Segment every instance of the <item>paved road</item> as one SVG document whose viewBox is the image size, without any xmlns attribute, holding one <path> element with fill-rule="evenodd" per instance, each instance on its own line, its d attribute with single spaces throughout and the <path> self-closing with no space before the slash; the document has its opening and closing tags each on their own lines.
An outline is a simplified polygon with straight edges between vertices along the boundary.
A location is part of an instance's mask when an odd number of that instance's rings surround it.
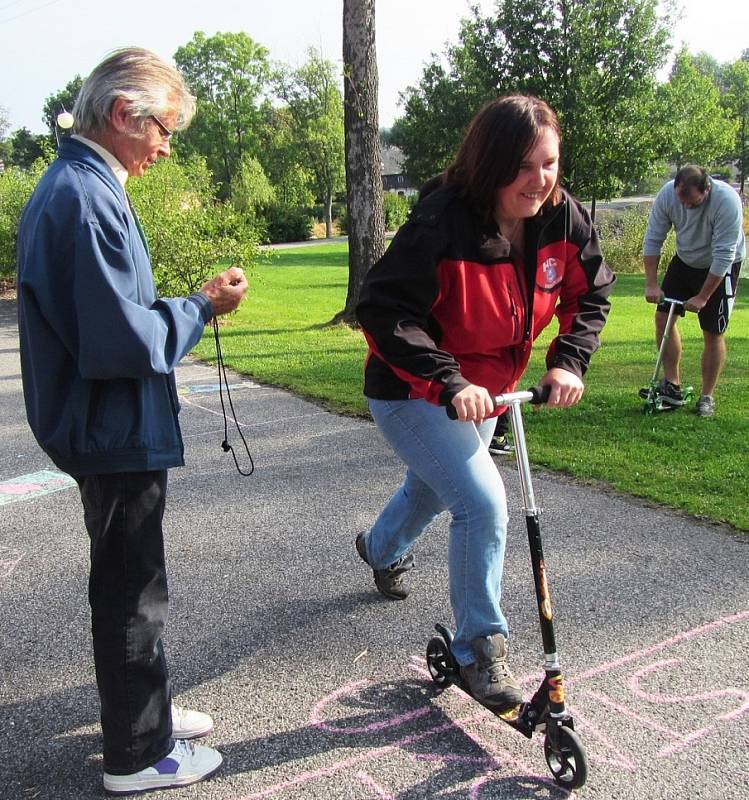
<svg viewBox="0 0 749 800">
<path fill-rule="evenodd" d="M 402 468 L 368 422 L 334 415 L 280 390 L 256 385 L 237 376 L 233 399 L 257 463 L 256 475 L 242 479 L 220 447 L 223 428 L 213 369 L 189 361 L 177 372 L 184 403 L 182 416 L 189 466 L 172 473 L 167 519 L 172 604 L 167 646 L 176 692 L 184 702 L 213 713 L 218 725 L 209 741 L 225 753 L 226 766 L 211 782 L 149 796 L 163 800 L 338 799 L 417 798 L 535 800 L 568 796 L 550 783 L 539 737 L 529 742 L 452 689 L 440 694 L 425 675 L 423 655 L 434 621 L 450 621 L 446 587 L 446 520 L 438 520 L 418 548 L 412 596 L 402 604 L 380 600 L 352 547 L 354 533 L 368 525 L 399 479 Z M 592 800 L 743 799 L 749 796 L 746 744 L 749 738 L 747 541 L 730 531 L 538 472 L 534 487 L 543 515 L 548 570 L 557 613 L 558 641 L 577 727 L 590 759 L 590 780 L 578 796 Z M 0 300 L 0 797 L 8 800 L 85 800 L 102 797 L 100 743 L 86 604 L 87 548 L 76 492 L 39 451 L 26 428 L 22 403 L 13 302 Z M 513 666 L 530 690 L 538 680 L 540 650 L 522 515 L 512 465 L 502 461 L 512 512 L 503 602 L 513 630 Z"/>
</svg>

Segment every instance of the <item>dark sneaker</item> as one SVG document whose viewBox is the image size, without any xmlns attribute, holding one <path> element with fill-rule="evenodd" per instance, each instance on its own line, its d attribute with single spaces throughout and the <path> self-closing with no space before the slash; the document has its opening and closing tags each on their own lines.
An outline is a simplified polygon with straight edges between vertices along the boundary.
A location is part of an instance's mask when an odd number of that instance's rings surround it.
<svg viewBox="0 0 749 800">
<path fill-rule="evenodd" d="M 656 399 L 661 403 L 664 408 L 677 408 L 683 406 L 686 401 L 679 385 L 674 384 L 667 380 L 663 380 Z"/>
<path fill-rule="evenodd" d="M 389 599 L 402 600 L 408 596 L 410 591 L 404 581 L 404 575 L 412 569 L 414 565 L 413 554 L 409 552 L 385 569 L 373 569 L 375 583 L 379 592 Z M 355 543 L 356 549 L 362 560 L 369 564 L 366 552 L 365 533 L 361 532 L 357 535 Z"/>
<path fill-rule="evenodd" d="M 655 384 L 651 382 L 650 386 L 639 389 L 638 394 L 640 398 L 648 400 L 647 399 L 651 398 L 651 393 L 653 393 L 653 399 L 662 393 L 666 382 L 665 377 Z"/>
<path fill-rule="evenodd" d="M 508 645 L 505 638 L 500 634 L 475 638 L 471 644 L 476 656 L 476 662 L 460 668 L 461 677 L 467 684 L 473 697 L 494 711 L 499 712 L 506 711 L 522 703 L 522 694 L 518 683 L 512 675 L 507 664 Z"/>
<path fill-rule="evenodd" d="M 488 448 L 489 452 L 494 455 L 500 455 L 512 453 L 514 450 L 514 446 L 510 443 L 505 435 L 498 436 L 494 436 L 491 441 Z"/>
<path fill-rule="evenodd" d="M 178 740 L 169 754 L 157 763 L 136 773 L 125 775 L 114 775 L 104 772 L 103 781 L 105 791 L 111 794 L 120 795 L 185 786 L 201 781 L 213 774 L 220 766 L 223 760 L 221 754 L 212 748 L 195 744 L 182 740 Z"/>
<path fill-rule="evenodd" d="M 695 412 L 699 417 L 712 417 L 715 412 L 715 402 L 711 395 L 701 395 L 696 405 Z"/>
</svg>

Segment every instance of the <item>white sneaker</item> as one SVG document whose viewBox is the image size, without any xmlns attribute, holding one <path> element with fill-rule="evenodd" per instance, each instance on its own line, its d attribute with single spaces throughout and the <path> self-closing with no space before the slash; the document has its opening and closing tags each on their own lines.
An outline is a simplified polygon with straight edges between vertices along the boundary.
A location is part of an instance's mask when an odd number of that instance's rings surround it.
<svg viewBox="0 0 749 800">
<path fill-rule="evenodd" d="M 190 739 L 199 738 L 205 736 L 213 730 L 214 724 L 212 719 L 209 715 L 202 712 L 187 709 L 172 703 L 171 707 L 172 723 L 172 737 L 175 739 Z"/>
<path fill-rule="evenodd" d="M 223 761 L 221 754 L 212 748 L 180 740 L 176 742 L 172 751 L 164 758 L 155 764 L 136 773 L 125 775 L 111 775 L 105 772 L 103 776 L 104 789 L 109 793 L 119 795 L 159 789 L 190 785 L 206 778 L 215 772 Z"/>
</svg>

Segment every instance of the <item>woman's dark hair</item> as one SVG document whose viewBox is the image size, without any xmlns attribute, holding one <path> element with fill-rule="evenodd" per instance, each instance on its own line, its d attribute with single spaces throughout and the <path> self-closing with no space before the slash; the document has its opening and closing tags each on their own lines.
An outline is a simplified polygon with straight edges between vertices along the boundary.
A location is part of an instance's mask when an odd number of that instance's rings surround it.
<svg viewBox="0 0 749 800">
<path fill-rule="evenodd" d="M 551 128 L 562 142 L 560 126 L 555 112 L 542 99 L 524 95 L 508 95 L 489 102 L 482 107 L 472 120 L 454 161 L 442 175 L 443 183 L 460 187 L 461 194 L 471 201 L 487 221 L 493 216 L 497 189 L 510 184 L 516 179 L 523 159 L 539 138 L 544 128 Z M 560 175 L 544 206 L 556 205 L 560 198 Z"/>
</svg>

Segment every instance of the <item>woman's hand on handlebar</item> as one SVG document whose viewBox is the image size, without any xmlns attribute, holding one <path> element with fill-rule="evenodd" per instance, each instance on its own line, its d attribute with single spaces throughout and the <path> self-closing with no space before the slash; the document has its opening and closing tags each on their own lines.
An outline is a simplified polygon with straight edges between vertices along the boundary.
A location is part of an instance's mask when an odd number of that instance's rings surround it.
<svg viewBox="0 0 749 800">
<path fill-rule="evenodd" d="M 584 385 L 582 380 L 573 373 L 561 368 L 551 368 L 540 381 L 540 385 L 550 385 L 550 393 L 546 405 L 552 407 L 569 407 L 578 403 L 584 392 Z"/>
<path fill-rule="evenodd" d="M 452 398 L 451 402 L 456 411 L 458 420 L 480 423 L 494 412 L 494 405 L 490 393 L 483 387 L 471 384 L 460 391 Z"/>
</svg>

